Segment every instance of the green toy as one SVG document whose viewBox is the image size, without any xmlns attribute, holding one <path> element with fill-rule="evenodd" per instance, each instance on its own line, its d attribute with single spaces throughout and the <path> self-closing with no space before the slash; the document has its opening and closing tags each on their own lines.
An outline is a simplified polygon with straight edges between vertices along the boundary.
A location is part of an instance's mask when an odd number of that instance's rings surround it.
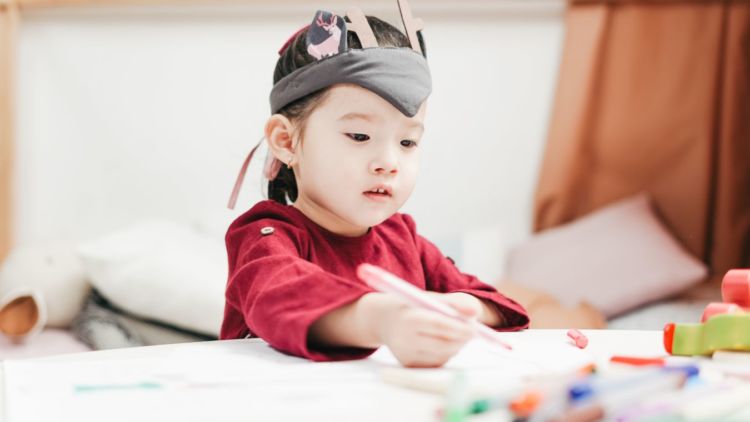
<svg viewBox="0 0 750 422">
<path fill-rule="evenodd" d="M 668 323 L 664 329 L 664 346 L 667 352 L 673 355 L 691 356 L 696 355 L 710 355 L 717 350 L 750 351 L 750 314 L 748 310 L 750 303 L 750 269 L 735 269 L 728 272 L 722 280 L 722 303 L 712 303 L 707 306 L 701 318 L 701 323 L 690 323 L 680 324 Z"/>
<path fill-rule="evenodd" d="M 667 324 L 664 329 L 664 345 L 667 352 L 673 355 L 687 356 L 700 355 L 709 355 L 718 350 L 750 351 L 750 314 L 745 313 L 715 315 L 703 323 Z"/>
</svg>

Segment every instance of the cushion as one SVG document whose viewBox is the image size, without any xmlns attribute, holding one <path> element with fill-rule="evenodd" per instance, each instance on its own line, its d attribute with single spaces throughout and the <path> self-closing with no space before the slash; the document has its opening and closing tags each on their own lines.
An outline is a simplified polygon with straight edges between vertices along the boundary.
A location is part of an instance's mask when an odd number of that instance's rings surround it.
<svg viewBox="0 0 750 422">
<path fill-rule="evenodd" d="M 141 222 L 79 246 L 78 252 L 83 262 L 86 274 L 97 291 L 115 306 L 136 316 L 166 323 L 181 328 L 212 336 L 218 336 L 224 308 L 224 293 L 228 269 L 225 247 L 221 240 L 201 234 L 191 228 L 174 222 L 153 220 Z"/>
<path fill-rule="evenodd" d="M 648 197 L 643 193 L 614 203 L 568 224 L 547 230 L 536 235 L 509 252 L 505 278 L 519 284 L 549 293 L 566 305 L 573 306 L 582 301 L 588 302 L 610 317 L 645 303 L 668 297 L 702 281 L 707 276 L 707 269 L 703 263 L 688 253 L 672 236 L 652 211 Z"/>
</svg>

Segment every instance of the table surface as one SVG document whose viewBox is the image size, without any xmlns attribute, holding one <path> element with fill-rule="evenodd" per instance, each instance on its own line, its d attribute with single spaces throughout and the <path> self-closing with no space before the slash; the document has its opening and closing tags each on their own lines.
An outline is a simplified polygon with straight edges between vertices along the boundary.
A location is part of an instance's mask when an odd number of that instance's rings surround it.
<svg viewBox="0 0 750 422">
<path fill-rule="evenodd" d="M 380 376 L 385 368 L 400 368 L 386 347 L 364 360 L 329 363 L 314 363 L 277 352 L 259 339 L 201 342 L 88 352 L 33 359 L 3 361 L 0 407 L 7 422 L 20 422 L 42 420 L 108 421 L 181 420 L 384 420 L 435 421 L 435 410 L 444 402 L 444 397 L 383 382 Z M 492 383 L 500 385 L 524 372 L 525 358 L 536 362 L 527 365 L 563 369 L 587 360 L 603 366 L 613 354 L 655 357 L 664 355 L 661 331 L 597 330 L 581 330 L 589 337 L 589 346 L 582 350 L 572 345 L 564 330 L 532 330 L 503 334 L 508 341 L 526 344 L 512 352 L 524 358 L 517 361 L 485 352 L 463 351 L 442 370 L 412 370 L 424 374 L 456 376 L 454 369 L 464 369 L 472 373 L 488 375 Z M 158 381 L 152 382 L 156 373 Z"/>
</svg>

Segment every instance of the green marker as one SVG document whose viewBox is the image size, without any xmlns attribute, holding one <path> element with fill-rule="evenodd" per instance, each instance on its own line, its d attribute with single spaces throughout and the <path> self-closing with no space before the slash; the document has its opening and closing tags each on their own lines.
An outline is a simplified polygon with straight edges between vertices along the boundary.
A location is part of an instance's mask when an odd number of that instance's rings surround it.
<svg viewBox="0 0 750 422">
<path fill-rule="evenodd" d="M 480 414 L 493 410 L 502 408 L 507 407 L 507 400 L 499 398 L 487 398 L 483 399 L 479 399 L 474 401 L 469 405 L 468 412 L 473 415 Z"/>
<path fill-rule="evenodd" d="M 445 422 L 461 422 L 465 421 L 470 412 L 469 411 L 468 389 L 466 375 L 463 371 L 458 371 L 452 382 L 448 392 L 443 420 Z"/>
</svg>

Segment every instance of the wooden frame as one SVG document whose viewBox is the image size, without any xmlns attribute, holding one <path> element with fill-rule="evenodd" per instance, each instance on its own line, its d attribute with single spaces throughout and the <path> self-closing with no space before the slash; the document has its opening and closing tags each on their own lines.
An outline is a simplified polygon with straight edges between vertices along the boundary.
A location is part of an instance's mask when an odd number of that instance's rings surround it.
<svg viewBox="0 0 750 422">
<path fill-rule="evenodd" d="M 12 244 L 12 184 L 14 144 L 14 119 L 15 57 L 16 37 L 19 18 L 19 5 L 17 1 L 9 0 L 0 0 L 0 262 L 5 258 Z"/>
<path fill-rule="evenodd" d="M 139 6 L 187 4 L 210 4 L 216 1 L 198 0 L 0 0 L 0 263 L 4 260 L 13 245 L 13 164 L 15 133 L 14 123 L 15 117 L 16 61 L 17 35 L 23 11 L 72 6 L 94 6 L 99 7 L 122 6 Z M 547 12 L 557 13 L 563 8 L 566 0 L 542 0 L 531 2 L 524 0 L 506 0 L 502 2 L 495 0 L 472 0 L 457 2 L 450 0 L 411 0 L 412 5 L 419 4 L 420 10 L 432 12 L 466 13 L 484 16 L 489 12 L 517 14 Z M 316 5 L 308 0 L 286 0 L 274 8 L 301 8 L 308 9 Z M 343 6 L 362 2 L 353 0 L 320 0 L 326 4 L 339 4 Z M 222 4 L 252 4 L 255 0 L 223 0 Z"/>
</svg>

